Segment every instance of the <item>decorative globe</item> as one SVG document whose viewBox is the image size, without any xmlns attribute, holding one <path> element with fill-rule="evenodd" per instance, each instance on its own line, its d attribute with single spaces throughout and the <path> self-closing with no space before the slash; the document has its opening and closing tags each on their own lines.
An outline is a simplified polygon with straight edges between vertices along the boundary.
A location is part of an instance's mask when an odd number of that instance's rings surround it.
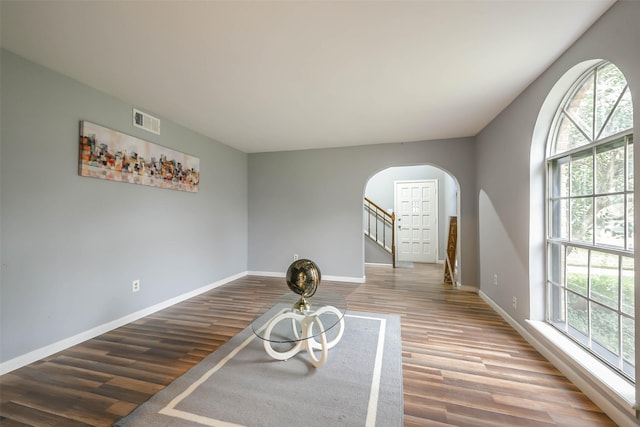
<svg viewBox="0 0 640 427">
<path fill-rule="evenodd" d="M 321 274 L 319 269 L 313 261 L 306 259 L 300 259 L 293 262 L 288 268 L 286 275 L 286 281 L 289 288 L 295 293 L 302 296 L 303 298 L 310 297 L 314 295 L 321 280 Z"/>
</svg>

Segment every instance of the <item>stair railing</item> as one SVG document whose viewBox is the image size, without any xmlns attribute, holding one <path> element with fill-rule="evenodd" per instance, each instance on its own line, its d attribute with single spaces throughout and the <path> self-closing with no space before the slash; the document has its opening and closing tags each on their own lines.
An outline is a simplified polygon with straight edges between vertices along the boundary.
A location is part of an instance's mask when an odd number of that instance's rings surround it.
<svg viewBox="0 0 640 427">
<path fill-rule="evenodd" d="M 380 245 L 387 251 L 391 253 L 392 259 L 392 264 L 395 269 L 396 265 L 395 230 L 395 213 L 390 213 L 365 196 L 364 199 L 364 208 L 367 213 L 367 226 L 366 235 Z M 390 240 L 391 244 L 387 246 L 387 228 L 389 227 L 391 231 Z"/>
</svg>

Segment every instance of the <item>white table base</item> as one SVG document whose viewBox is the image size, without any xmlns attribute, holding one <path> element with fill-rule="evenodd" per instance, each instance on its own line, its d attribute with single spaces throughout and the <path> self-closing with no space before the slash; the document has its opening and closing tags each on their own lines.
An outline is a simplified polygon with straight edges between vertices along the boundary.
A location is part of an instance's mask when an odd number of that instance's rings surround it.
<svg viewBox="0 0 640 427">
<path fill-rule="evenodd" d="M 344 330 L 344 318 L 342 313 L 336 308 L 332 306 L 323 306 L 311 315 L 298 312 L 286 310 L 278 314 L 271 319 L 267 325 L 264 337 L 264 347 L 266 352 L 272 357 L 277 360 L 287 360 L 301 351 L 305 348 L 314 367 L 322 367 L 325 363 L 327 359 L 328 350 L 336 345 L 342 337 Z M 293 348 L 283 352 L 276 351 L 273 347 L 270 338 L 273 328 L 280 322 L 287 319 L 291 319 L 291 325 L 296 339 L 298 340 Z M 320 320 L 319 316 L 325 313 L 331 313 L 340 318 L 337 336 L 328 342 L 326 336 L 322 322 Z M 302 336 L 299 336 L 296 326 L 298 322 L 301 326 L 301 330 Z M 321 350 L 321 355 L 318 359 L 313 351 L 318 349 Z M 322 332 L 314 336 L 313 330 L 315 326 Z M 315 339 L 319 337 L 319 342 Z"/>
</svg>

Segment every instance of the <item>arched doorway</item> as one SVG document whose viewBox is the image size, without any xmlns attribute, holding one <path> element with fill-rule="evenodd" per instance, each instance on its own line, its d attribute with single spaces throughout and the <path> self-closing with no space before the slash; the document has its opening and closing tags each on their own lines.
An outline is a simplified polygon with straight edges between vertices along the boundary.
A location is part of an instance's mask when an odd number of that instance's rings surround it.
<svg viewBox="0 0 640 427">
<path fill-rule="evenodd" d="M 394 212 L 399 211 L 397 205 L 399 198 L 396 190 L 399 183 L 407 183 L 411 184 L 425 182 L 435 184 L 435 193 L 431 192 L 431 196 L 435 195 L 435 199 L 430 202 L 436 216 L 436 225 L 434 230 L 436 237 L 434 242 L 436 254 L 432 261 L 416 261 L 420 262 L 432 262 L 444 264 L 446 255 L 448 231 L 450 217 L 459 217 L 459 187 L 456 179 L 446 171 L 436 166 L 424 164 L 422 165 L 400 166 L 393 166 L 379 171 L 371 176 L 365 185 L 364 196 L 388 212 Z M 364 230 L 364 260 L 366 264 L 392 264 L 392 257 L 388 250 L 367 235 L 371 225 L 371 220 L 365 211 L 363 218 Z M 397 267 L 409 267 L 417 258 L 404 261 L 401 255 L 396 255 Z M 386 233 L 392 234 L 389 228 Z M 420 229 L 420 233 L 425 231 Z"/>
</svg>

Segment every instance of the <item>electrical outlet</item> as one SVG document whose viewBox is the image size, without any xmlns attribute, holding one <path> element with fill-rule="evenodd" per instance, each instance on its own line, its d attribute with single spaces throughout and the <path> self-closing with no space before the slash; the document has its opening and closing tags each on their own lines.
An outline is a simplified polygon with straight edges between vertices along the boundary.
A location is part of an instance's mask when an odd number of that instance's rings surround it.
<svg viewBox="0 0 640 427">
<path fill-rule="evenodd" d="M 299 259 L 299 257 L 297 253 L 294 253 L 293 256 L 293 261 L 295 261 Z"/>
<path fill-rule="evenodd" d="M 512 303 L 513 309 L 517 309 L 517 299 L 514 295 Z"/>
<path fill-rule="evenodd" d="M 498 286 L 498 275 L 496 274 L 494 274 L 493 281 L 494 286 Z"/>
<path fill-rule="evenodd" d="M 138 292 L 140 289 L 140 280 L 134 280 L 132 283 L 132 291 L 134 292 Z"/>
</svg>

